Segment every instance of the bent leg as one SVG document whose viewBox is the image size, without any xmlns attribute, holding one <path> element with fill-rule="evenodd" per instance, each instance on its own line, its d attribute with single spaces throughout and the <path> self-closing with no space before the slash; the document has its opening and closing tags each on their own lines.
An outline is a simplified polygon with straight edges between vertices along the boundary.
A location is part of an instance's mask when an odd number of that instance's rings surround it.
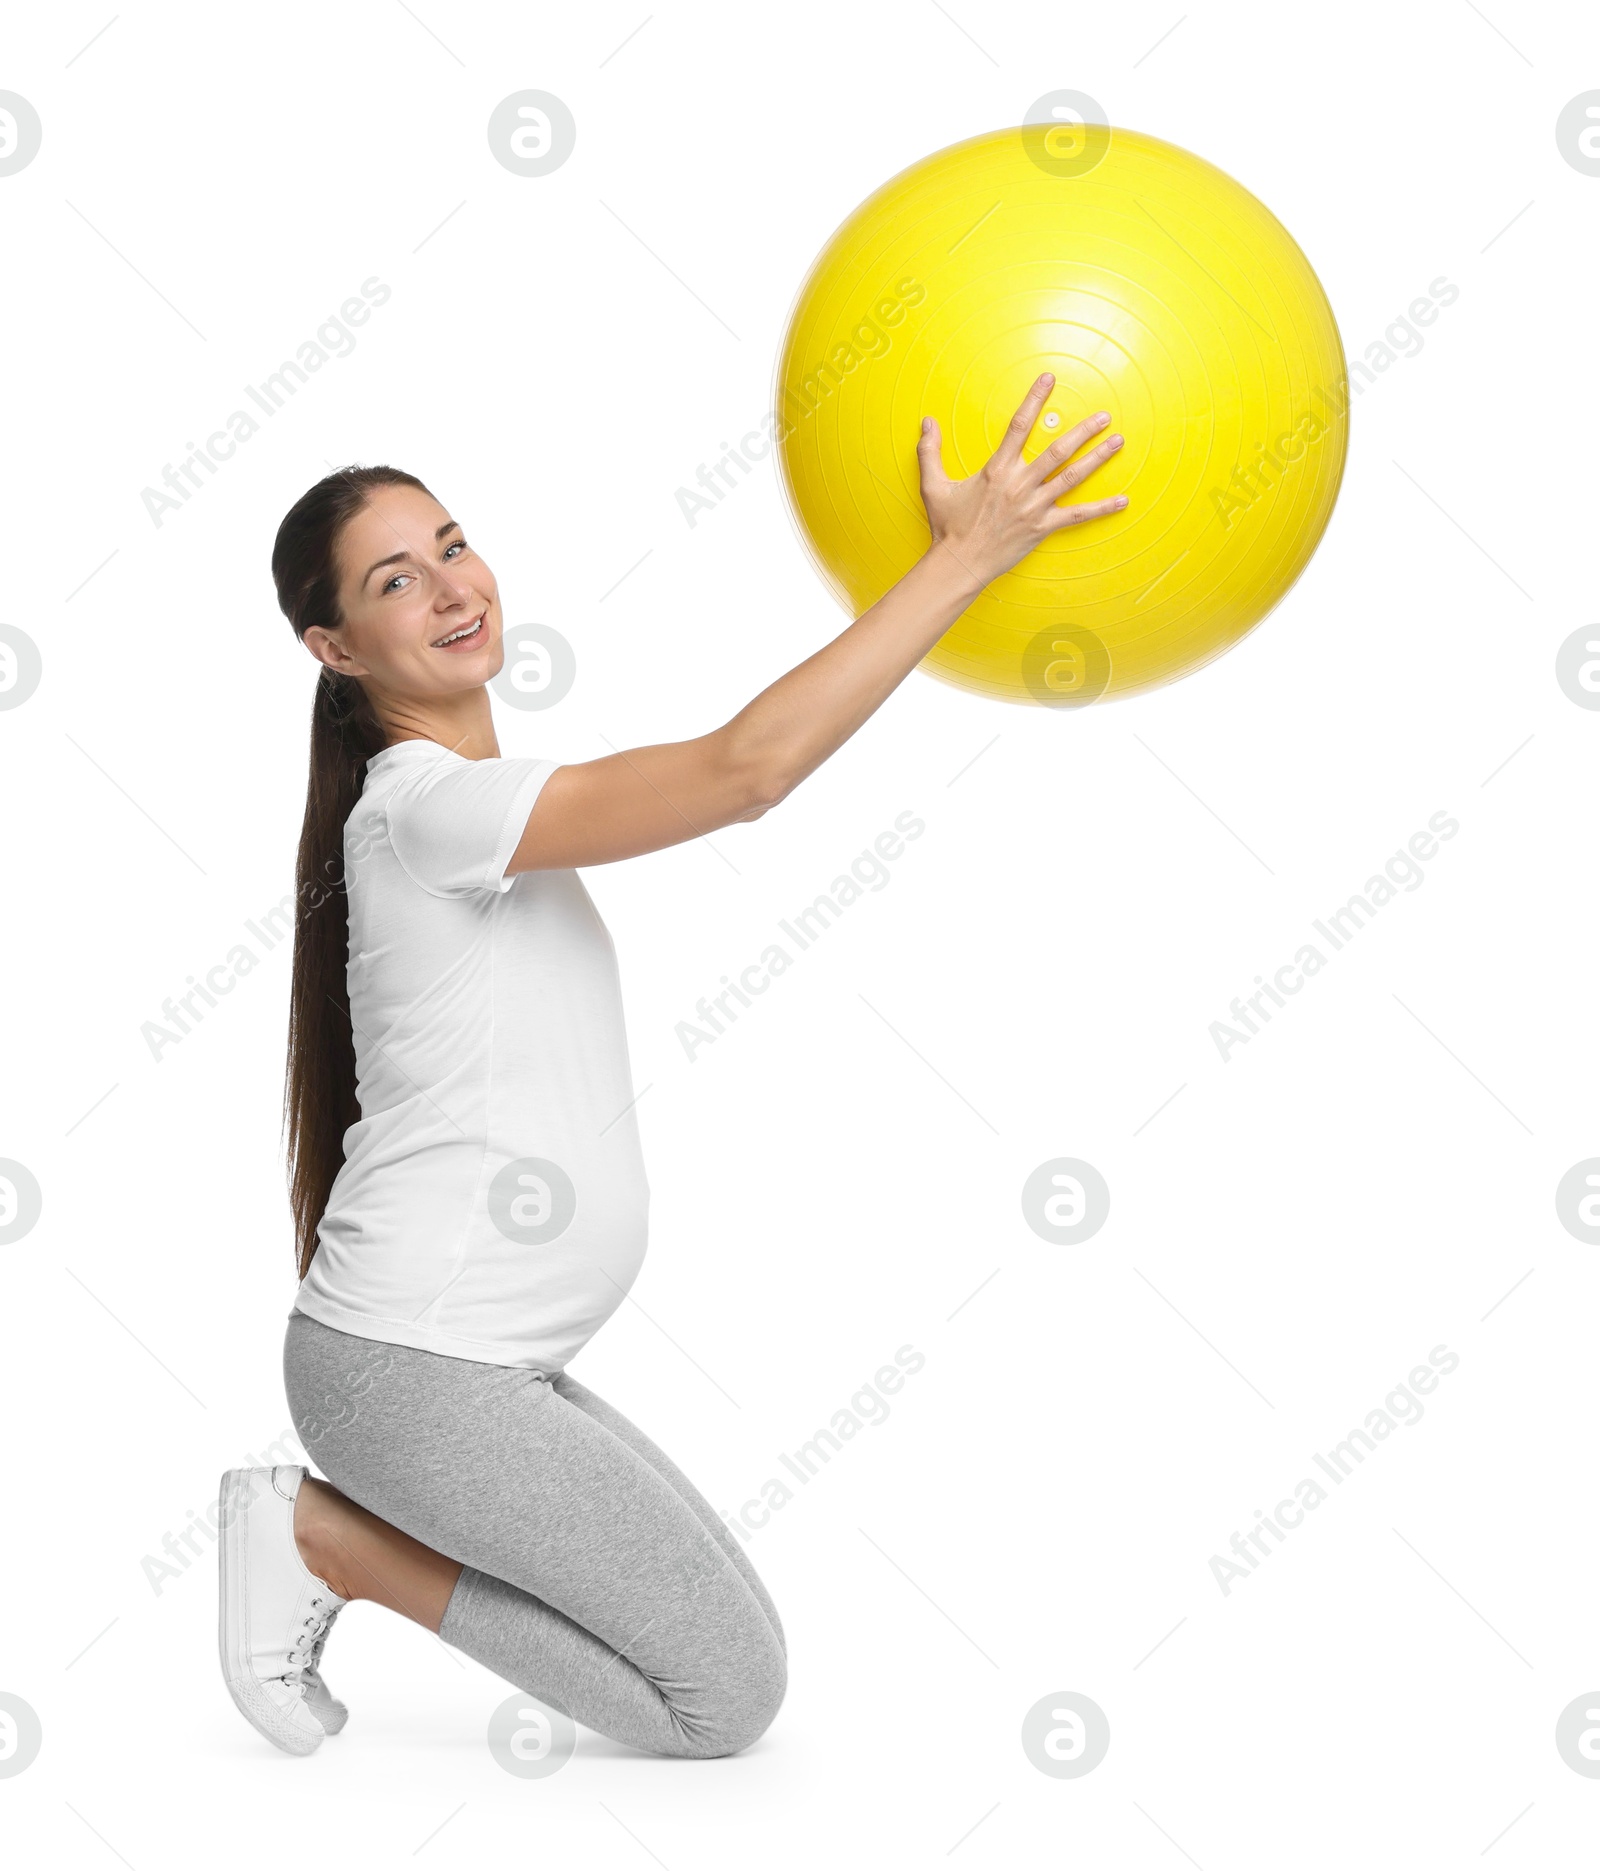
<svg viewBox="0 0 1600 1871">
<path fill-rule="evenodd" d="M 286 1342 L 286 1380 L 302 1439 L 335 1487 L 366 1510 L 464 1567 L 438 1629 L 441 1637 L 524 1690 L 598 1731 L 647 1751 L 696 1757 L 737 1752 L 765 1731 L 783 1698 L 787 1674 L 781 1645 L 760 1601 L 717 1535 L 642 1454 L 534 1373 L 358 1340 L 296 1313 Z"/>
<path fill-rule="evenodd" d="M 481 1465 L 465 1450 L 459 1476 L 473 1484 L 473 1527 L 457 1540 L 469 1556 L 440 1628 L 441 1637 L 579 1720 L 628 1743 L 660 1752 L 706 1755 L 735 1752 L 757 1738 L 775 1714 L 785 1686 L 784 1654 L 763 1610 L 712 1533 L 662 1476 L 611 1431 L 544 1385 L 541 1400 L 521 1400 L 495 1424 L 491 1460 Z"/>
<path fill-rule="evenodd" d="M 786 1655 L 786 1641 L 777 1609 L 735 1534 L 678 1466 L 619 1410 L 563 1371 L 550 1380 L 556 1393 L 612 1432 L 647 1462 L 694 1511 L 741 1574 L 760 1605 Z"/>
</svg>

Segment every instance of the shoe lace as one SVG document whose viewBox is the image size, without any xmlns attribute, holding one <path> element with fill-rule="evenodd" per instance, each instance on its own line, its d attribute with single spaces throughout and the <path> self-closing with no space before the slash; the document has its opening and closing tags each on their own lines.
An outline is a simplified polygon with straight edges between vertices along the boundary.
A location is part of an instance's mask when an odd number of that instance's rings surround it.
<svg viewBox="0 0 1600 1871">
<path fill-rule="evenodd" d="M 304 1617 L 289 1646 L 286 1679 L 291 1684 L 302 1683 L 316 1675 L 322 1649 L 333 1621 L 342 1606 L 331 1598 L 315 1596 L 311 1599 L 308 1616 Z"/>
</svg>

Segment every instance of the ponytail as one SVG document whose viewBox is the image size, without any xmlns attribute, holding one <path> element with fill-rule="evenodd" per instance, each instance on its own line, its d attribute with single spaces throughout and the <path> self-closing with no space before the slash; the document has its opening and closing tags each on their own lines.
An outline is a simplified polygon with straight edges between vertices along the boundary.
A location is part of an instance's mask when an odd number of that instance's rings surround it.
<svg viewBox="0 0 1600 1871">
<path fill-rule="evenodd" d="M 347 995 L 348 923 L 343 829 L 361 794 L 368 760 L 385 746 L 385 734 L 361 682 L 322 666 L 312 706 L 307 798 L 296 863 L 296 913 L 283 1113 L 287 1136 L 286 1159 L 298 1274 L 303 1280 L 318 1247 L 318 1231 L 335 1178 L 344 1161 L 344 1136 L 360 1117 L 353 1033 Z M 424 487 L 416 478 L 392 467 L 341 468 L 312 487 L 283 518 L 271 561 L 280 606 L 301 640 L 313 626 L 331 630 L 339 627 L 337 544 L 345 523 L 364 506 L 369 487 L 396 484 Z"/>
</svg>

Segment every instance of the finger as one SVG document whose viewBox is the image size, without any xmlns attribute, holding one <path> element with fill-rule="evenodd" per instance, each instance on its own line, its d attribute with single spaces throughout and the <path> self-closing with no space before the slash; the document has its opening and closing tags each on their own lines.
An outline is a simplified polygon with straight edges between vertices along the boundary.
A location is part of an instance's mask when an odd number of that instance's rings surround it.
<svg viewBox="0 0 1600 1871">
<path fill-rule="evenodd" d="M 1090 439 L 1108 426 L 1111 418 L 1107 412 L 1102 411 L 1085 418 L 1040 453 L 1030 464 L 1037 478 L 1041 480 L 1085 445 Z"/>
<path fill-rule="evenodd" d="M 1113 515 L 1127 507 L 1129 498 L 1125 495 L 1118 495 L 1096 502 L 1056 509 L 1049 517 L 1048 531 L 1053 532 L 1066 527 Z"/>
<path fill-rule="evenodd" d="M 992 459 L 995 463 L 1008 463 L 1019 459 L 1023 443 L 1031 432 L 1042 408 L 1054 386 L 1055 380 L 1053 373 L 1047 372 L 1038 377 L 1012 419 Z"/>
<path fill-rule="evenodd" d="M 920 479 L 924 490 L 943 485 L 947 480 L 942 461 L 942 437 L 937 419 L 930 416 L 924 418 L 917 446 Z"/>
<path fill-rule="evenodd" d="M 1056 475 L 1043 481 L 1041 486 L 1056 499 L 1078 485 L 1120 450 L 1125 439 L 1118 434 L 1106 438 L 1087 454 L 1071 462 Z"/>
</svg>

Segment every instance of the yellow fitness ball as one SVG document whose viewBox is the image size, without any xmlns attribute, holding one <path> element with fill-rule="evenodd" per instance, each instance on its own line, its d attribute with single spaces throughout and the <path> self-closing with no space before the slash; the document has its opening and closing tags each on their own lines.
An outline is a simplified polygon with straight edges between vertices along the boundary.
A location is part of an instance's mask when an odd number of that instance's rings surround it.
<svg viewBox="0 0 1600 1871">
<path fill-rule="evenodd" d="M 963 479 L 984 466 L 1037 376 L 1051 370 L 1057 381 L 1024 450 L 1029 459 L 1087 415 L 1106 409 L 1126 445 L 1079 487 L 1078 502 L 1126 493 L 1124 511 L 1055 531 L 1011 571 L 992 581 L 923 662 L 932 675 L 998 699 L 1070 707 L 1138 692 L 1189 673 L 1236 643 L 1283 598 L 1315 550 L 1336 500 L 1346 452 L 1348 399 L 1342 343 L 1328 300 L 1304 253 L 1263 203 L 1217 168 L 1177 146 L 1122 128 L 1036 124 L 982 134 L 935 153 L 886 182 L 843 223 L 815 261 L 795 301 L 775 375 L 775 431 L 785 490 L 821 576 L 852 615 L 870 607 L 928 550 L 915 447 L 924 414 L 940 421 L 946 474 Z"/>
</svg>

